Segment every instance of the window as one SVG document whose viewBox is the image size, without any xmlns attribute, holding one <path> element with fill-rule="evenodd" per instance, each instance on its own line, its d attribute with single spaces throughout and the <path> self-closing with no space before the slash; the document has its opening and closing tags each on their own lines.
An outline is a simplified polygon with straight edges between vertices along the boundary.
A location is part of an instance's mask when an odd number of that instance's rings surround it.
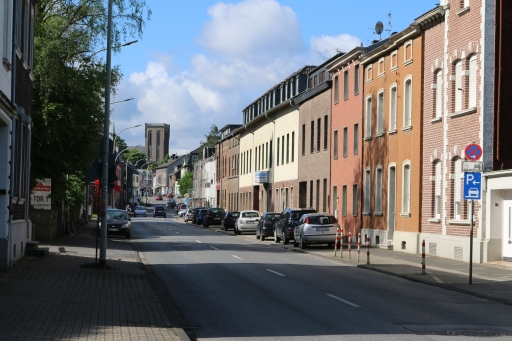
<svg viewBox="0 0 512 341">
<path fill-rule="evenodd" d="M 316 149 L 318 153 L 321 149 L 321 120 L 319 117 L 317 120 L 317 149 Z"/>
<path fill-rule="evenodd" d="M 378 61 L 378 73 L 379 77 L 383 75 L 384 75 L 385 71 L 385 60 L 386 59 L 382 58 Z"/>
<path fill-rule="evenodd" d="M 335 76 L 334 81 L 334 104 L 338 104 L 339 100 L 339 91 L 338 76 Z"/>
<path fill-rule="evenodd" d="M 398 64 L 398 53 L 399 52 L 396 51 L 392 52 L 390 60 L 390 69 L 393 70 L 393 69 L 397 68 Z"/>
<path fill-rule="evenodd" d="M 463 8 L 469 7 L 470 5 L 470 0 L 464 0 L 463 3 Z"/>
<path fill-rule="evenodd" d="M 285 143 L 284 134 L 281 139 L 281 164 L 284 165 L 285 157 Z"/>
<path fill-rule="evenodd" d="M 369 214 L 370 210 L 370 202 L 371 188 L 370 190 L 371 182 L 371 173 L 370 169 L 366 169 L 364 181 L 365 181 L 364 196 L 364 212 Z"/>
<path fill-rule="evenodd" d="M 352 200 L 352 212 L 353 216 L 358 216 L 358 185 L 356 184 L 353 185 Z"/>
<path fill-rule="evenodd" d="M 344 185 L 342 187 L 342 216 L 347 216 L 347 187 L 348 186 Z"/>
<path fill-rule="evenodd" d="M 461 219 L 461 190 L 462 186 L 461 173 L 461 160 L 460 158 L 454 161 L 454 167 L 454 219 Z"/>
<path fill-rule="evenodd" d="M 373 97 L 369 96 L 366 101 L 366 105 L 365 126 L 365 137 L 371 137 L 372 129 L 371 125 L 372 123 L 372 98 Z"/>
<path fill-rule="evenodd" d="M 443 86 L 442 77 L 442 70 L 438 70 L 435 75 L 436 81 L 436 86 L 434 90 L 435 94 L 435 113 L 434 117 L 439 119 L 442 115 L 442 90 Z"/>
<path fill-rule="evenodd" d="M 343 132 L 343 157 L 347 157 L 348 155 L 348 127 L 344 127 Z"/>
<path fill-rule="evenodd" d="M 383 91 L 378 94 L 377 109 L 377 135 L 383 134 L 384 130 L 384 93 Z"/>
<path fill-rule="evenodd" d="M 413 56 L 412 45 L 412 41 L 409 41 L 405 43 L 404 54 L 404 64 L 408 64 L 407 63 L 412 61 Z"/>
<path fill-rule="evenodd" d="M 309 77 L 308 88 L 311 89 L 312 87 L 312 77 Z"/>
<path fill-rule="evenodd" d="M 338 158 L 338 130 L 336 130 L 334 131 L 333 140 L 333 157 L 336 161 Z"/>
<path fill-rule="evenodd" d="M 279 166 L 279 157 L 280 143 L 280 139 L 278 136 L 277 141 L 277 166 Z"/>
<path fill-rule="evenodd" d="M 469 86 L 468 93 L 468 108 L 476 108 L 477 104 L 477 59 L 475 54 L 474 54 L 470 57 L 469 62 L 469 70 L 468 75 L 469 73 L 468 86 Z"/>
<path fill-rule="evenodd" d="M 313 207 L 313 185 L 314 183 L 312 179 L 310 182 L 309 195 L 310 193 L 309 198 L 310 200 L 309 207 Z"/>
<path fill-rule="evenodd" d="M 8 63 L 8 68 L 10 68 L 11 60 L 11 48 L 10 44 L 12 35 L 12 25 L 11 16 L 12 14 L 11 1 L 4 1 L 3 16 L 4 27 L 3 28 L 3 56 L 4 60 Z"/>
<path fill-rule="evenodd" d="M 249 150 L 249 163 L 248 170 L 250 174 L 252 171 L 251 163 L 252 155 L 252 150 L 253 149 Z"/>
<path fill-rule="evenodd" d="M 371 65 L 367 67 L 366 74 L 366 81 L 368 82 L 372 81 L 373 77 L 373 69 Z"/>
<path fill-rule="evenodd" d="M 394 86 L 391 88 L 390 101 L 389 130 L 393 132 L 394 131 L 396 131 L 396 127 L 397 107 L 397 88 L 398 87 Z"/>
<path fill-rule="evenodd" d="M 306 128 L 304 123 L 302 126 L 302 155 L 305 155 L 305 140 Z"/>
<path fill-rule="evenodd" d="M 22 11 L 23 1 L 21 0 L 15 0 L 16 2 L 16 14 L 15 12 L 16 28 L 17 32 L 16 37 L 16 47 L 19 52 L 21 52 L 22 42 L 21 31 L 22 33 Z"/>
<path fill-rule="evenodd" d="M 403 175 L 402 196 L 402 212 L 405 213 L 409 213 L 410 211 L 410 164 L 404 164 L 403 169 Z"/>
<path fill-rule="evenodd" d="M 354 95 L 358 95 L 359 93 L 359 79 L 360 75 L 359 68 L 359 64 L 356 64 L 354 70 Z"/>
<path fill-rule="evenodd" d="M 349 84 L 349 79 L 348 70 L 345 70 L 344 73 L 344 100 L 348 100 L 349 88 L 348 90 Z"/>
<path fill-rule="evenodd" d="M 272 140 L 270 140 L 269 149 L 269 168 L 273 167 L 272 166 L 273 149 L 272 148 Z"/>
<path fill-rule="evenodd" d="M 327 150 L 328 148 L 328 131 L 329 133 L 328 124 L 328 115 L 325 115 L 324 118 L 324 150 Z"/>
<path fill-rule="evenodd" d="M 318 80 L 317 76 L 314 76 L 314 86 L 316 87 L 318 84 Z"/>
<path fill-rule="evenodd" d="M 313 153 L 314 151 L 314 121 L 311 121 L 311 130 L 310 135 L 311 133 L 310 146 L 310 152 Z"/>
<path fill-rule="evenodd" d="M 359 136 L 358 127 L 358 123 L 354 124 L 354 141 L 353 146 L 354 150 L 353 151 L 354 155 L 358 155 L 358 143 L 359 139 L 358 134 Z"/>
<path fill-rule="evenodd" d="M 268 141 L 265 146 L 265 168 L 268 169 L 268 155 L 269 157 L 268 150 L 268 146 L 269 148 Z"/>
<path fill-rule="evenodd" d="M 291 148 L 291 162 L 294 162 L 294 132 L 292 132 Z"/>
<path fill-rule="evenodd" d="M 441 189 L 441 179 L 442 181 L 441 172 L 441 162 L 439 161 L 434 164 L 435 171 L 434 172 L 434 217 L 438 219 L 440 219 L 441 213 L 441 194 L 442 196 Z"/>
<path fill-rule="evenodd" d="M 462 61 L 459 60 L 455 65 L 455 85 L 454 108 L 455 112 L 460 111 L 462 108 L 462 90 L 463 92 L 462 85 Z"/>
<path fill-rule="evenodd" d="M 288 133 L 286 136 L 286 163 L 289 163 L 289 159 L 290 143 L 289 145 L 290 140 L 289 137 L 290 137 Z"/>
<path fill-rule="evenodd" d="M 382 175 L 383 177 L 382 171 L 382 167 L 378 166 L 376 170 L 376 183 L 375 204 L 375 212 L 378 213 L 382 213 Z"/>
<path fill-rule="evenodd" d="M 319 75 L 319 82 L 320 84 L 324 82 L 325 80 L 325 71 L 322 71 Z"/>
<path fill-rule="evenodd" d="M 410 127 L 412 124 L 412 111 L 411 113 L 412 107 L 412 81 L 413 80 L 409 79 L 405 81 L 404 92 L 404 127 Z"/>
<path fill-rule="evenodd" d="M 332 198 L 333 206 L 333 213 L 337 218 L 337 203 L 338 199 L 337 194 L 337 186 L 333 186 L 333 200 Z"/>
</svg>

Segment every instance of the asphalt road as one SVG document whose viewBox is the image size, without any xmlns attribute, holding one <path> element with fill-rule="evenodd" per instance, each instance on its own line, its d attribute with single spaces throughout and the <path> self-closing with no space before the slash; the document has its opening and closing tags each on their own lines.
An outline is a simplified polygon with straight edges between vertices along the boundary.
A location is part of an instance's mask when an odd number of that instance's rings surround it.
<svg viewBox="0 0 512 341">
<path fill-rule="evenodd" d="M 212 231 L 174 219 L 169 214 L 167 218 L 132 218 L 132 239 L 185 319 L 189 331 L 199 340 L 444 340 L 456 338 L 483 337 L 487 340 L 512 340 L 512 307 L 499 304 L 382 274 L 357 268 L 339 261 L 284 250 L 260 243 L 251 235 L 236 236 Z"/>
</svg>

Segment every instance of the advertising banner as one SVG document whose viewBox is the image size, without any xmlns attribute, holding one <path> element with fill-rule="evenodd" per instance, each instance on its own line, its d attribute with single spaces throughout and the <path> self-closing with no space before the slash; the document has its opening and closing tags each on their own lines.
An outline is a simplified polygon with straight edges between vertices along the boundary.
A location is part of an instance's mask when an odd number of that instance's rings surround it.
<svg viewBox="0 0 512 341">
<path fill-rule="evenodd" d="M 40 209 L 51 210 L 51 197 L 50 199 L 51 191 L 51 178 L 46 178 L 44 179 L 38 179 L 36 186 L 32 189 L 31 194 L 31 205 L 36 209 Z"/>
</svg>

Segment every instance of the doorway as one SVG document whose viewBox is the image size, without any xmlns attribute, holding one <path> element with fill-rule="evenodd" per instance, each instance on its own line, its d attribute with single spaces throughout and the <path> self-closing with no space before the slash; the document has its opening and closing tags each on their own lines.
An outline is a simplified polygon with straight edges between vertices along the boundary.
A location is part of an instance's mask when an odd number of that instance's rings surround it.
<svg viewBox="0 0 512 341">
<path fill-rule="evenodd" d="M 392 165 L 389 169 L 389 176 L 388 181 L 389 187 L 387 204 L 388 208 L 387 213 L 387 240 L 392 242 L 395 228 L 396 214 L 396 167 Z"/>
<path fill-rule="evenodd" d="M 503 200 L 503 215 L 502 250 L 502 259 L 506 261 L 512 261 L 512 200 Z"/>
</svg>

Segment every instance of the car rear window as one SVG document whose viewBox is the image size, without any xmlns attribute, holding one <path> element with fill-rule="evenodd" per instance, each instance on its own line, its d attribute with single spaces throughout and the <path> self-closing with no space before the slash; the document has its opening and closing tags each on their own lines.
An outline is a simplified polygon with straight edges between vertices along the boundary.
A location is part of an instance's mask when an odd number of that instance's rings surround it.
<svg viewBox="0 0 512 341">
<path fill-rule="evenodd" d="M 235 218 L 239 217 L 240 213 L 238 212 L 231 212 L 230 214 L 229 212 L 227 216 L 230 217 Z"/>
<path fill-rule="evenodd" d="M 309 224 L 322 225 L 335 223 L 335 218 L 332 216 L 311 216 L 313 217 L 309 217 Z"/>
<path fill-rule="evenodd" d="M 291 216 L 290 214 L 290 219 L 297 220 L 295 219 L 300 219 L 304 214 L 311 213 L 316 213 L 316 211 L 308 210 L 304 210 L 302 211 L 292 211 Z"/>
<path fill-rule="evenodd" d="M 255 212 L 243 212 L 242 215 L 243 218 L 254 218 L 259 217 L 259 214 Z"/>
<path fill-rule="evenodd" d="M 126 217 L 126 212 L 112 211 L 107 211 L 107 219 L 114 219 L 127 220 Z"/>
<path fill-rule="evenodd" d="M 210 211 L 212 214 L 219 215 L 224 215 L 225 213 L 223 209 L 217 208 L 212 208 L 214 209 L 210 209 Z"/>
<path fill-rule="evenodd" d="M 161 211 L 165 208 L 161 207 L 155 207 L 155 210 L 160 211 Z"/>
<path fill-rule="evenodd" d="M 145 210 L 145 207 L 139 206 L 138 207 L 137 205 L 136 210 Z"/>
<path fill-rule="evenodd" d="M 271 221 L 275 219 L 279 218 L 280 214 L 278 213 L 274 214 L 268 214 L 266 217 L 266 221 Z"/>
</svg>

